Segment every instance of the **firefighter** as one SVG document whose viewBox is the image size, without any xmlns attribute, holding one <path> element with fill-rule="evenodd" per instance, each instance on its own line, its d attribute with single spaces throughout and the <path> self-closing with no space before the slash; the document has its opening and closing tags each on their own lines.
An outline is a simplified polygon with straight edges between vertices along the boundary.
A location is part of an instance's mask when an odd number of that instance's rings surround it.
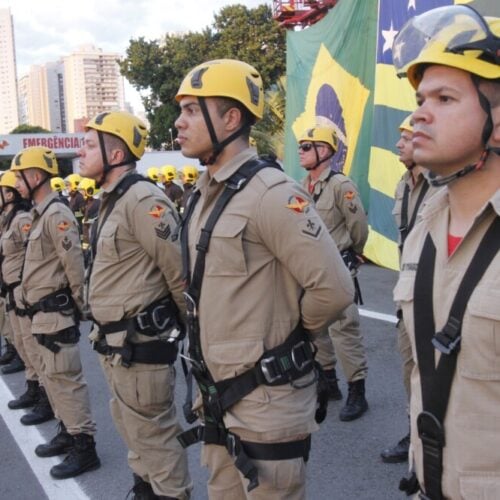
<svg viewBox="0 0 500 500">
<path fill-rule="evenodd" d="M 356 186 L 347 176 L 331 169 L 331 161 L 338 148 L 337 136 L 334 129 L 327 126 L 317 125 L 306 130 L 299 138 L 299 155 L 301 166 L 308 172 L 302 183 L 303 187 L 308 190 L 314 201 L 318 212 L 335 242 L 352 276 L 356 279 L 361 254 L 368 235 L 368 226 L 367 217 Z M 357 305 L 351 304 L 336 321 L 323 331 L 316 341 L 318 352 L 317 358 L 323 368 L 330 399 L 341 399 L 342 395 L 337 384 L 335 351 L 338 355 L 348 383 L 348 398 L 340 413 L 340 421 L 350 421 L 358 418 L 369 408 L 365 396 L 365 381 L 367 373 L 367 365 L 366 354 L 360 329 L 360 320 Z"/>
<path fill-rule="evenodd" d="M 136 172 L 136 163 L 144 153 L 147 134 L 146 126 L 137 117 L 125 112 L 114 111 L 99 114 L 88 122 L 83 145 L 79 152 L 81 173 L 101 186 L 102 192 L 98 222 L 92 241 L 93 259 L 89 266 L 89 308 L 95 323 L 91 338 L 112 393 L 110 404 L 112 417 L 129 450 L 128 463 L 133 472 L 135 498 L 189 498 L 192 485 L 188 471 L 187 456 L 175 437 L 182 430 L 178 422 L 174 401 L 175 370 L 173 365 L 177 354 L 177 344 L 184 329 L 181 311 L 183 307 L 180 244 L 172 238 L 178 222 L 177 212 L 162 190 Z"/>
<path fill-rule="evenodd" d="M 198 169 L 194 166 L 190 165 L 185 165 L 181 170 L 179 175 L 182 183 L 183 193 L 181 204 L 181 211 L 183 211 L 192 192 L 199 175 Z"/>
<path fill-rule="evenodd" d="M 59 432 L 49 443 L 39 445 L 34 452 L 39 456 L 46 457 L 68 453 L 64 460 L 51 468 L 50 473 L 54 479 L 66 479 L 99 467 L 100 461 L 96 453 L 94 437 L 96 426 L 91 414 L 88 390 L 83 376 L 78 344 L 80 333 L 78 325 L 83 303 L 83 258 L 77 222 L 72 212 L 50 188 L 50 178 L 57 175 L 59 171 L 55 154 L 49 149 L 42 147 L 29 147 L 18 152 L 12 161 L 11 169 L 16 175 L 16 188 L 24 198 L 32 201 L 34 205 L 22 276 L 20 303 L 23 311 L 31 320 L 31 331 L 39 344 L 38 348 L 42 361 L 42 375 L 44 387 L 40 389 L 39 401 L 32 412 L 23 416 L 20 421 L 27 426 L 46 420 L 51 406 L 60 422 Z"/>
<path fill-rule="evenodd" d="M 25 372 L 27 389 L 20 397 L 7 403 L 10 409 L 21 409 L 33 407 L 38 400 L 39 394 L 39 379 L 41 372 L 41 358 L 38 351 L 37 343 L 31 332 L 31 324 L 28 317 L 20 314 L 20 309 L 16 307 L 16 294 L 19 302 L 21 278 L 21 271 L 24 261 L 25 247 L 31 226 L 32 217 L 30 213 L 31 204 L 23 199 L 15 187 L 16 183 L 15 174 L 11 171 L 7 171 L 0 180 L 0 194 L 2 202 L 2 211 L 6 216 L 0 239 L 1 270 L 2 286 L 7 294 L 7 309 L 14 336 L 14 343 L 21 359 L 26 368 Z"/>
<path fill-rule="evenodd" d="M 160 171 L 165 193 L 169 199 L 173 202 L 179 212 L 182 205 L 183 193 L 183 189 L 179 185 L 174 182 L 177 177 L 177 172 L 176 168 L 172 165 L 166 165 L 161 167 Z"/>
<path fill-rule="evenodd" d="M 241 61 L 225 59 L 203 63 L 191 70 L 183 80 L 176 97 L 181 109 L 175 124 L 178 131 L 178 142 L 185 157 L 198 159 L 207 168 L 198 180 L 185 210 L 181 238 L 188 287 L 186 291 L 191 368 L 202 395 L 194 407 L 203 414 L 203 426 L 187 431 L 179 437 L 184 446 L 203 440 L 202 463 L 210 469 L 208 489 L 209 498 L 305 499 L 305 466 L 309 452 L 311 432 L 317 429 L 315 417 L 317 387 L 311 339 L 352 301 L 354 293 L 351 279 L 333 242 L 307 194 L 272 161 L 260 159 L 248 143 L 251 126 L 263 116 L 264 95 L 261 77 L 255 68 Z"/>
<path fill-rule="evenodd" d="M 399 159 L 407 169 L 396 187 L 394 208 L 392 213 L 399 231 L 398 245 L 401 253 L 405 239 L 418 219 L 418 215 L 425 202 L 429 198 L 439 189 L 432 186 L 427 179 L 428 170 L 421 166 L 416 165 L 413 158 L 413 148 L 412 144 L 413 126 L 411 122 L 411 114 L 403 120 L 399 128 L 400 137 L 396 145 L 399 153 Z M 410 402 L 410 377 L 414 364 L 410 340 L 402 319 L 401 309 L 398 307 L 397 313 L 398 347 L 401 358 L 403 375 L 403 380 L 408 402 Z M 384 449 L 381 453 L 382 460 L 387 463 L 397 463 L 407 461 L 410 441 L 410 431 L 394 446 Z"/>
<path fill-rule="evenodd" d="M 482 498 L 495 499 L 500 491 L 500 367 L 498 351 L 500 279 L 500 97 L 500 18 L 484 18 L 471 8 L 463 5 L 434 9 L 410 19 L 395 38 L 393 53 L 396 69 L 400 75 L 405 75 L 416 92 L 417 108 L 413 114 L 413 156 L 415 163 L 429 169 L 431 185 L 444 187 L 429 200 L 421 211 L 420 221 L 413 228 L 404 244 L 400 276 L 394 291 L 394 298 L 400 304 L 406 329 L 410 337 L 415 365 L 411 375 L 411 434 L 410 463 L 416 474 L 400 485 L 409 494 L 420 492 L 420 497 L 434 499 Z"/>
</svg>

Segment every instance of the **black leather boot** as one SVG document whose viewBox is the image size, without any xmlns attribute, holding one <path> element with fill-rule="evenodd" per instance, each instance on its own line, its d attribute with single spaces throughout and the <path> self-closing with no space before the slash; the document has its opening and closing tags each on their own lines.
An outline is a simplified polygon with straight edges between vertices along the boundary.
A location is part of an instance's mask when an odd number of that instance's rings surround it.
<svg viewBox="0 0 500 500">
<path fill-rule="evenodd" d="M 39 386 L 39 398 L 37 402 L 31 412 L 26 414 L 22 416 L 20 420 L 23 425 L 37 425 L 48 421 L 54 419 L 54 414 L 46 393 L 44 387 Z"/>
<path fill-rule="evenodd" d="M 26 380 L 27 388 L 25 392 L 16 399 L 9 401 L 8 404 L 9 409 L 22 409 L 34 407 L 37 402 L 39 398 L 39 384 L 37 380 Z"/>
<path fill-rule="evenodd" d="M 63 462 L 51 468 L 50 475 L 55 479 L 65 479 L 75 477 L 85 472 L 99 468 L 101 464 L 96 452 L 94 438 L 90 435 L 81 433 L 73 436 L 74 445 L 66 457 Z"/>
<path fill-rule="evenodd" d="M 74 444 L 73 436 L 68 433 L 65 426 L 62 420 L 58 425 L 58 432 L 55 437 L 51 439 L 49 443 L 43 444 L 38 445 L 35 449 L 35 454 L 40 457 L 44 458 L 47 457 L 51 457 L 63 454 L 69 452 L 73 448 Z"/>
<path fill-rule="evenodd" d="M 25 365 L 20 356 L 16 353 L 14 357 L 10 363 L 2 367 L 1 370 L 2 374 L 11 374 L 19 372 L 24 370 L 25 369 Z"/>
<path fill-rule="evenodd" d="M 339 416 L 341 421 L 351 421 L 357 419 L 368 410 L 368 404 L 365 398 L 365 380 L 363 379 L 348 383 L 348 396 L 346 404 L 342 409 Z"/>
<path fill-rule="evenodd" d="M 410 442 L 410 433 L 409 433 L 401 439 L 395 446 L 388 448 L 382 451 L 380 455 L 383 462 L 388 463 L 400 463 L 408 461 L 408 457 Z"/>
<path fill-rule="evenodd" d="M 132 500 L 155 500 L 159 498 L 154 492 L 150 483 L 143 480 L 139 475 L 133 474 L 134 481 L 134 485 L 132 489 L 133 495 Z"/>
<path fill-rule="evenodd" d="M 0 356 L 0 365 L 6 365 L 12 362 L 17 353 L 16 349 L 15 349 L 14 345 L 7 340 L 5 338 L 5 349 L 4 353 Z"/>
<path fill-rule="evenodd" d="M 328 395 L 329 400 L 342 400 L 342 394 L 339 388 L 338 384 L 338 380 L 335 369 L 331 369 L 329 370 L 324 370 L 324 374 L 325 378 Z"/>
</svg>

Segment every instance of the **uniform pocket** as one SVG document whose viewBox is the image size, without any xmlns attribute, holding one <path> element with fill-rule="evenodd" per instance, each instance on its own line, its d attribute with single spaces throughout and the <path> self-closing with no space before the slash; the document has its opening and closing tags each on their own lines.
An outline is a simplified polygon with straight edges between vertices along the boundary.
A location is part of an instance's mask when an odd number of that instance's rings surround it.
<svg viewBox="0 0 500 500">
<path fill-rule="evenodd" d="M 162 366 L 156 368 L 148 367 L 143 370 L 136 367 L 137 393 L 137 398 L 138 402 L 141 407 L 147 407 L 164 406 L 171 403 L 173 396 L 173 389 L 175 381 L 175 374 L 174 367 L 170 366 Z"/>
<path fill-rule="evenodd" d="M 71 345 L 59 343 L 56 344 L 60 346 L 60 350 L 58 353 L 54 353 L 49 350 L 43 354 L 43 358 L 45 365 L 45 370 L 48 376 L 62 374 L 75 374 L 82 371 L 82 367 L 80 357 L 78 344 Z M 46 349 L 45 347 L 40 347 L 40 349 Z"/>
<path fill-rule="evenodd" d="M 500 380 L 500 294 L 491 287 L 484 286 L 476 289 L 468 304 L 468 310 L 464 321 L 462 339 L 462 349 L 459 357 L 458 368 L 461 374 L 466 377 L 483 380 Z"/>
<path fill-rule="evenodd" d="M 28 239 L 28 244 L 26 254 L 26 260 L 44 260 L 44 254 L 42 242 L 42 226 L 33 230 Z"/>
<path fill-rule="evenodd" d="M 100 259 L 115 261 L 119 260 L 119 255 L 117 243 L 117 231 L 118 227 L 117 224 L 107 221 L 104 225 L 100 233 L 97 247 L 97 251 Z"/>
<path fill-rule="evenodd" d="M 247 270 L 243 242 L 243 234 L 247 223 L 247 219 L 234 215 L 227 215 L 221 217 L 217 223 L 212 234 L 206 262 L 206 276 L 243 276 L 247 274 Z"/>
</svg>

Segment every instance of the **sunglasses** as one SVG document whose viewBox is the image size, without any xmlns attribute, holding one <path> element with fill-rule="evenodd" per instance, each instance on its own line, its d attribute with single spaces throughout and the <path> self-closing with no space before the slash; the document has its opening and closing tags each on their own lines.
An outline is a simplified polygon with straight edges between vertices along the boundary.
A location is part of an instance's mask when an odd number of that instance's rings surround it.
<svg viewBox="0 0 500 500">
<path fill-rule="evenodd" d="M 298 148 L 303 151 L 306 152 L 310 151 L 313 147 L 314 146 L 310 143 L 306 143 L 304 144 L 299 144 Z"/>
</svg>

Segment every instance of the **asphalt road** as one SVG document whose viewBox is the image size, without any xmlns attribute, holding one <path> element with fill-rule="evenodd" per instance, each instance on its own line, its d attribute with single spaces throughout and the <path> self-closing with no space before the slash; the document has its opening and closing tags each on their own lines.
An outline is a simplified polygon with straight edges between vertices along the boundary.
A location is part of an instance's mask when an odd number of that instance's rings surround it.
<svg viewBox="0 0 500 500">
<path fill-rule="evenodd" d="M 313 448 L 308 466 L 307 483 L 308 498 L 315 500 L 387 500 L 407 498 L 397 490 L 399 480 L 406 472 L 407 464 L 383 464 L 378 455 L 383 448 L 398 441 L 407 431 L 406 405 L 396 342 L 396 328 L 390 322 L 363 316 L 362 325 L 370 370 L 367 381 L 367 396 L 369 411 L 361 418 L 352 422 L 340 422 L 337 416 L 344 402 L 330 402 L 328 415 L 320 430 L 313 437 Z M 90 389 L 94 416 L 98 424 L 97 445 L 102 464 L 99 470 L 87 473 L 72 481 L 53 481 L 48 474 L 52 459 L 38 459 L 32 451 L 40 441 L 37 430 L 48 440 L 57 432 L 53 421 L 31 430 L 16 423 L 23 411 L 14 411 L 7 409 L 8 390 L 17 395 L 24 391 L 24 373 L 2 376 L 0 382 L 0 499 L 18 500 L 33 499 L 69 500 L 78 499 L 106 500 L 125 499 L 132 485 L 132 477 L 126 462 L 126 448 L 113 426 L 108 407 L 109 393 L 96 357 L 86 340 L 88 325 L 84 325 L 81 348 L 84 371 Z M 366 264 L 361 270 L 360 279 L 365 304 L 361 309 L 393 316 L 392 290 L 397 277 L 397 273 Z M 205 486 L 208 472 L 199 464 L 199 445 L 189 449 L 190 470 L 195 486 L 193 499 L 202 500 L 207 498 Z M 184 382 L 181 374 L 178 378 L 178 408 L 180 409 L 184 395 Z M 341 381 L 345 401 L 346 383 Z M 182 425 L 188 426 L 181 417 Z"/>
</svg>

